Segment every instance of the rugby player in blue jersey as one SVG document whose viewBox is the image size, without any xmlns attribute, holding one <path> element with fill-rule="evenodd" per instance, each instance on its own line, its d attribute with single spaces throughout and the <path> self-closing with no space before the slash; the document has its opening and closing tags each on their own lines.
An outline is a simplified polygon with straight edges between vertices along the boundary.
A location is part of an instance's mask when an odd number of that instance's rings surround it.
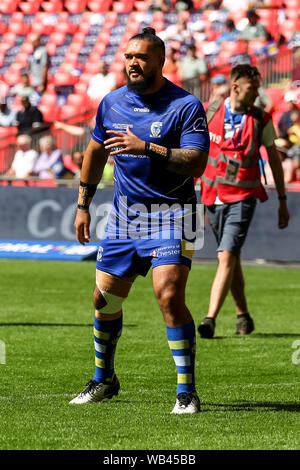
<svg viewBox="0 0 300 470">
<path fill-rule="evenodd" d="M 90 221 L 89 206 L 102 175 L 103 169 L 109 154 L 115 158 L 115 193 L 112 212 L 99 248 L 96 267 L 96 285 L 94 291 L 95 316 L 94 321 L 95 375 L 82 392 L 69 403 L 76 404 L 98 402 L 118 394 L 120 385 L 114 370 L 114 356 L 117 342 L 122 332 L 122 304 L 128 295 L 135 278 L 139 275 L 145 276 L 152 265 L 154 292 L 165 321 L 168 341 L 177 369 L 177 398 L 172 414 L 199 413 L 200 404 L 195 385 L 195 327 L 193 319 L 185 303 L 185 290 L 193 252 L 185 237 L 172 229 L 166 234 L 161 221 L 153 227 L 151 223 L 158 215 L 157 205 L 163 206 L 162 217 L 169 211 L 165 208 L 176 205 L 180 207 L 182 217 L 187 204 L 196 206 L 194 186 L 194 177 L 200 177 L 205 169 L 209 147 L 209 138 L 204 110 L 197 98 L 163 77 L 162 73 L 165 57 L 165 45 L 152 28 L 144 28 L 142 33 L 134 36 L 128 42 L 125 55 L 128 84 L 106 95 L 98 109 L 95 128 L 84 156 L 79 189 L 78 209 L 74 225 L 79 242 L 84 245 L 90 238 Z M 132 236 L 127 229 L 134 221 L 130 207 L 145 207 L 143 215 L 146 221 L 138 236 Z"/>
</svg>

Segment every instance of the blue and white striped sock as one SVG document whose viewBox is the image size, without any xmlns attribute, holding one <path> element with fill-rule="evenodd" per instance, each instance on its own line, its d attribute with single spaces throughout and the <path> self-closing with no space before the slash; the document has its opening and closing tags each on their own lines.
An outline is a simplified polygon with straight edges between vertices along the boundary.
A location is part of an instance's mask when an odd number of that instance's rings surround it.
<svg viewBox="0 0 300 470">
<path fill-rule="evenodd" d="M 191 323 L 176 327 L 166 327 L 168 341 L 177 370 L 177 395 L 181 393 L 193 393 L 196 391 L 195 384 L 195 364 L 196 342 L 195 325 L 193 320 Z"/>
<path fill-rule="evenodd" d="M 95 357 L 95 373 L 93 379 L 99 383 L 107 381 L 112 378 L 114 371 L 114 359 L 117 342 L 121 335 L 123 319 L 123 315 L 115 320 L 106 321 L 99 319 L 95 316 L 94 321 L 94 335 Z"/>
</svg>

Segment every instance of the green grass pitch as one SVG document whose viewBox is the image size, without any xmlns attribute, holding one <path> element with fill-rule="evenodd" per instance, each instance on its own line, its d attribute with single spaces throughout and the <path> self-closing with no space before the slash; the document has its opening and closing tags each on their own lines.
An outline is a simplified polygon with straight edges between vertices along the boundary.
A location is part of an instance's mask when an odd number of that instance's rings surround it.
<svg viewBox="0 0 300 470">
<path fill-rule="evenodd" d="M 236 319 L 232 299 L 228 297 L 217 321 L 216 337 L 212 340 L 203 340 L 197 335 L 196 377 L 198 391 L 202 404 L 202 411 L 199 415 L 170 416 L 176 393 L 176 370 L 167 344 L 164 324 L 152 291 L 151 273 L 145 278 L 138 278 L 124 306 L 124 329 L 116 354 L 116 371 L 121 383 L 121 391 L 117 397 L 98 404 L 83 406 L 72 406 L 67 403 L 93 377 L 94 365 L 92 328 L 93 320 L 92 294 L 95 272 L 94 263 L 49 262 L 35 261 L 0 260 L 1 281 L 0 340 L 5 347 L 5 364 L 0 364 L 0 449 L 45 449 L 143 450 L 260 449 L 276 450 L 299 449 L 300 373 L 299 355 L 293 345 L 300 339 L 299 316 L 300 294 L 298 268 L 249 266 L 245 268 L 249 308 L 255 320 L 256 329 L 252 335 L 244 337 L 235 336 L 234 331 Z M 194 264 L 188 282 L 186 299 L 197 324 L 206 315 L 210 289 L 216 265 Z"/>
</svg>

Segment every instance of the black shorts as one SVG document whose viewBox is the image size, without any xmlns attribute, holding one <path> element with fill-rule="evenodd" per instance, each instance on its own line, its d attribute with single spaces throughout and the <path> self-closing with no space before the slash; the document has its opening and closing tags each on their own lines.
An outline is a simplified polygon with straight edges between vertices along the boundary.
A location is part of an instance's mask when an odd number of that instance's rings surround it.
<svg viewBox="0 0 300 470">
<path fill-rule="evenodd" d="M 232 203 L 225 203 L 217 205 L 206 206 L 209 220 L 211 226 L 217 241 L 218 246 L 217 251 L 229 251 L 236 256 L 239 256 L 247 234 L 254 212 L 256 205 L 256 198 L 249 198 L 244 200 Z"/>
</svg>

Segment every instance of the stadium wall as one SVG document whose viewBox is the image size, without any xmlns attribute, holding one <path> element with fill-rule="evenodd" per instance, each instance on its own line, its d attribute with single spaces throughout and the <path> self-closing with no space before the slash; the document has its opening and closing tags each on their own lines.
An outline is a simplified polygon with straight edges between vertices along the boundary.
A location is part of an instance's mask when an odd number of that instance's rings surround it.
<svg viewBox="0 0 300 470">
<path fill-rule="evenodd" d="M 0 241 L 12 241 L 25 240 L 44 243 L 49 241 L 74 243 L 80 246 L 76 239 L 73 225 L 75 215 L 78 190 L 73 187 L 61 187 L 57 188 L 41 187 L 19 187 L 8 186 L 0 188 L 0 221 Z M 268 201 L 262 204 L 258 202 L 256 210 L 243 251 L 243 259 L 252 260 L 262 259 L 269 261 L 292 262 L 300 262 L 300 245 L 299 241 L 300 217 L 300 193 L 294 192 L 288 192 L 288 202 L 291 218 L 289 226 L 286 230 L 278 230 L 277 225 L 278 201 L 276 192 L 270 189 Z M 92 223 L 91 228 L 91 243 L 96 245 L 103 233 L 111 206 L 113 195 L 113 188 L 98 189 L 91 206 Z M 205 225 L 204 248 L 194 254 L 196 259 L 216 259 L 216 244 L 211 230 L 206 221 Z"/>
</svg>

